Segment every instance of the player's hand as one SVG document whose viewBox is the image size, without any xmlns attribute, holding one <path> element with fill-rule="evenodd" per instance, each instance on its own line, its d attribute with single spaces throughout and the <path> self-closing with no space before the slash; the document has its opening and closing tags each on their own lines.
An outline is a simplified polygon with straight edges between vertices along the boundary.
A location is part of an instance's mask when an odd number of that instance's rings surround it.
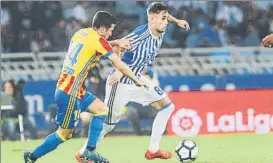
<svg viewBox="0 0 273 163">
<path fill-rule="evenodd" d="M 138 79 L 135 83 L 135 85 L 139 87 L 143 87 L 147 89 L 148 91 L 149 88 L 143 81 L 139 80 Z"/>
<path fill-rule="evenodd" d="M 269 48 L 273 47 L 273 34 L 269 34 L 271 35 L 267 35 L 264 39 L 263 37 L 262 42 L 261 44 L 265 47 L 271 47 Z"/>
<path fill-rule="evenodd" d="M 122 48 L 123 49 L 127 50 L 131 49 L 132 45 L 131 44 L 132 39 L 119 39 L 117 42 L 118 46 Z"/>
<path fill-rule="evenodd" d="M 190 27 L 187 21 L 185 20 L 177 20 L 177 26 L 178 26 L 185 29 L 186 31 L 190 30 Z"/>
<path fill-rule="evenodd" d="M 112 85 L 119 81 L 120 79 L 123 75 L 121 72 L 116 70 L 109 78 L 108 81 L 109 84 Z"/>
</svg>

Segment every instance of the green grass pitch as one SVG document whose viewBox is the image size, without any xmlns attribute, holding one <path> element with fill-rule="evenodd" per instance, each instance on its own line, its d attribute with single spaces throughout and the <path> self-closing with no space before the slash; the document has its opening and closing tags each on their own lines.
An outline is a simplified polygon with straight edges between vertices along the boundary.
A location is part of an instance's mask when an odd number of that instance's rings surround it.
<svg viewBox="0 0 273 163">
<path fill-rule="evenodd" d="M 242 134 L 238 135 L 203 135 L 191 138 L 184 138 L 194 140 L 199 146 L 199 156 L 195 163 L 273 163 L 273 134 L 264 135 L 246 134 Z M 148 161 L 144 159 L 144 156 L 149 140 L 148 136 L 139 137 L 133 136 L 124 137 L 108 137 L 103 141 L 101 143 L 98 149 L 100 153 L 108 158 L 111 163 L 178 163 L 178 162 L 175 156 L 169 160 L 156 160 Z M 72 139 L 62 145 L 55 151 L 38 160 L 37 163 L 76 163 L 74 155 L 84 142 L 84 139 Z M 23 159 L 22 154 L 25 149 L 32 149 L 43 140 L 39 140 L 35 141 L 28 141 L 23 143 L 19 142 L 1 142 L 1 163 L 23 163 Z M 178 141 L 184 139 L 179 137 L 168 137 L 164 136 L 160 147 L 169 150 L 173 152 Z"/>
</svg>

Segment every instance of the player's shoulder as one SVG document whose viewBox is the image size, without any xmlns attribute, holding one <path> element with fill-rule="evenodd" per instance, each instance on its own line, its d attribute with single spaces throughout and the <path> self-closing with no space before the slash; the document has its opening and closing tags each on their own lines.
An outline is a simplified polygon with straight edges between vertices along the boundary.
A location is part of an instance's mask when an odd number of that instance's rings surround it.
<svg viewBox="0 0 273 163">
<path fill-rule="evenodd" d="M 100 37 L 94 29 L 90 28 L 82 28 L 78 30 L 77 30 L 75 34 L 76 35 L 78 35 L 79 37 L 79 35 L 87 38 L 91 38 L 90 37 L 99 39 Z"/>
<path fill-rule="evenodd" d="M 109 47 L 107 46 L 111 47 L 110 43 L 104 38 L 103 37 L 99 37 L 98 40 L 99 43 L 105 47 L 105 46 Z"/>
<path fill-rule="evenodd" d="M 148 30 L 148 24 L 143 24 L 145 25 L 141 25 L 135 28 L 132 32 L 138 35 L 140 35 Z"/>
</svg>

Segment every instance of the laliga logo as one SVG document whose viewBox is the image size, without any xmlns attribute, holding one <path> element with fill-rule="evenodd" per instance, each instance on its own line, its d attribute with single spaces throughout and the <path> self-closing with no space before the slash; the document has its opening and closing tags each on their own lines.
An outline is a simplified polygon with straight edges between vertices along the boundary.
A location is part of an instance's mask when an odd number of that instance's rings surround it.
<svg viewBox="0 0 273 163">
<path fill-rule="evenodd" d="M 181 108 L 174 114 L 171 121 L 172 127 L 173 132 L 177 135 L 180 136 L 194 136 L 198 135 L 199 132 L 202 125 L 202 122 L 200 117 L 195 110 L 183 108 Z"/>
</svg>

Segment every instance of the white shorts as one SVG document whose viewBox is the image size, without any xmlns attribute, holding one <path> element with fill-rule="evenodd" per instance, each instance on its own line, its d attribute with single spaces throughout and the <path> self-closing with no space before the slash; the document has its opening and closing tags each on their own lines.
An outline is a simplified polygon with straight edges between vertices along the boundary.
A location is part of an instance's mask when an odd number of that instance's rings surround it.
<svg viewBox="0 0 273 163">
<path fill-rule="evenodd" d="M 131 84 L 115 83 L 114 85 L 110 85 L 106 83 L 106 88 L 105 101 L 104 101 L 107 105 L 109 109 L 108 118 L 106 119 L 106 123 L 109 124 L 113 124 L 117 123 L 120 119 L 122 114 L 122 110 L 125 105 L 129 102 L 136 102 L 143 105 L 144 106 L 148 105 L 156 101 L 162 100 L 163 99 L 167 96 L 165 92 L 158 86 L 148 77 L 142 75 L 140 79 L 141 80 L 146 83 L 149 88 L 150 89 L 147 89 L 143 87 L 138 87 L 134 84 L 130 85 Z"/>
</svg>

